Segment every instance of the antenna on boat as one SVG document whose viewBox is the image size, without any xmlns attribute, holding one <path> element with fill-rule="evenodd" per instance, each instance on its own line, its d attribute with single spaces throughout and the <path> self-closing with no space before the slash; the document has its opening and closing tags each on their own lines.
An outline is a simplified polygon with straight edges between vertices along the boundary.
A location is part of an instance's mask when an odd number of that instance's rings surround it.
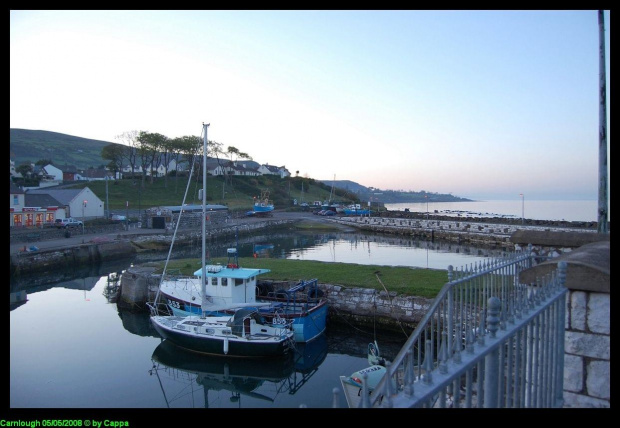
<svg viewBox="0 0 620 428">
<path fill-rule="evenodd" d="M 202 256 L 201 265 L 202 269 L 201 282 L 201 295 L 203 298 L 201 300 L 201 316 L 205 317 L 207 299 L 204 296 L 206 296 L 206 210 L 207 188 L 207 146 L 208 142 L 207 133 L 209 124 L 203 124 L 204 135 L 203 140 L 203 181 L 202 204 Z"/>
</svg>

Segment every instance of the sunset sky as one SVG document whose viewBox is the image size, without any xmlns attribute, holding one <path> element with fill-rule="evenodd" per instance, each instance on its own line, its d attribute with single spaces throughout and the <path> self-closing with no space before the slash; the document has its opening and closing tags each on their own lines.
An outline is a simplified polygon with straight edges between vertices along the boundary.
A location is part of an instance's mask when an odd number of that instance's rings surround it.
<svg viewBox="0 0 620 428">
<path fill-rule="evenodd" d="M 10 15 L 10 127 L 49 131 L 118 143 L 117 136 L 132 129 L 160 133 L 172 138 L 187 135 L 201 136 L 203 122 L 210 123 L 207 138 L 250 154 L 257 162 L 287 167 L 291 173 L 323 180 L 348 180 L 383 189 L 437 192 L 475 199 L 519 199 L 522 192 L 530 199 L 596 199 L 598 195 L 599 151 L 599 27 L 597 10 L 495 11 L 473 10 L 355 10 L 147 11 L 11 10 Z M 607 113 L 609 118 L 610 13 L 604 12 L 607 71 Z M 608 118 L 606 143 L 610 146 L 610 123 Z"/>
</svg>

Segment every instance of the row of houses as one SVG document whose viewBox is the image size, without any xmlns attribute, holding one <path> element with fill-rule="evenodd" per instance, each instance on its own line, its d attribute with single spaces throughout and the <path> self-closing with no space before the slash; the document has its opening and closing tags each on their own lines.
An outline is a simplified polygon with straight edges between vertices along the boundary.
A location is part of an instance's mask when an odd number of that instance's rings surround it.
<svg viewBox="0 0 620 428">
<path fill-rule="evenodd" d="M 101 218 L 105 216 L 105 209 L 104 202 L 99 198 L 87 187 L 83 189 L 55 189 L 49 188 L 68 181 L 91 181 L 120 178 L 124 174 L 131 173 L 131 167 L 124 167 L 123 172 L 114 177 L 114 174 L 104 169 L 91 169 L 80 171 L 72 166 L 57 167 L 53 165 L 39 166 L 33 166 L 33 173 L 40 177 L 40 185 L 36 188 L 20 188 L 13 183 L 13 177 L 22 177 L 15 170 L 14 162 L 11 162 L 10 203 L 10 227 L 40 227 L 54 223 L 56 219 L 70 217 L 81 219 Z M 277 175 L 282 178 L 291 175 L 285 167 L 278 167 L 266 164 L 260 165 L 252 161 L 233 162 L 214 159 L 207 159 L 207 173 L 214 176 L 221 175 L 247 176 L 272 175 Z M 162 176 L 166 173 L 161 166 L 153 171 L 158 176 Z M 169 167 L 169 171 L 176 170 L 176 164 L 172 163 Z M 132 171 L 138 174 L 142 173 L 142 168 Z M 178 171 L 187 171 L 180 166 Z M 150 175 L 149 169 L 146 175 Z"/>
<path fill-rule="evenodd" d="M 132 169 L 131 165 L 124 165 L 121 171 L 115 174 L 103 168 L 79 170 L 74 166 L 66 165 L 58 167 L 51 164 L 42 166 L 32 164 L 33 174 L 39 176 L 42 187 L 53 185 L 68 181 L 90 181 L 110 179 L 120 179 L 127 174 L 143 174 L 143 166 L 135 165 Z M 290 172 L 283 166 L 275 166 L 267 164 L 259 164 L 253 161 L 235 161 L 221 160 L 210 158 L 207 162 L 207 174 L 214 176 L 231 175 L 240 176 L 278 175 L 281 179 L 290 176 Z M 187 162 L 177 164 L 173 159 L 167 166 L 163 165 L 151 168 L 146 168 L 144 175 L 149 176 L 162 177 L 171 171 L 188 172 Z M 20 173 L 16 171 L 14 161 L 10 160 L 11 177 L 21 177 Z"/>
</svg>

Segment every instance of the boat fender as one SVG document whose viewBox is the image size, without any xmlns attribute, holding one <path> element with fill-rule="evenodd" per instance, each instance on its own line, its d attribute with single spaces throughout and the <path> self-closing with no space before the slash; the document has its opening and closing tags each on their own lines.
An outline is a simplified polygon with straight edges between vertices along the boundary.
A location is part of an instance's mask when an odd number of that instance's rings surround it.
<svg viewBox="0 0 620 428">
<path fill-rule="evenodd" d="M 223 347 L 223 351 L 225 355 L 227 355 L 229 350 L 229 346 L 228 337 L 225 337 L 224 340 Z"/>
</svg>

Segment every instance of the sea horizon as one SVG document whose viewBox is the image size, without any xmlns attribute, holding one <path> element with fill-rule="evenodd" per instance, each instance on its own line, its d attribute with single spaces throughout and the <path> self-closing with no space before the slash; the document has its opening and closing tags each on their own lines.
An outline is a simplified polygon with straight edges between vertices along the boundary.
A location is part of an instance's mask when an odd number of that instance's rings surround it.
<svg viewBox="0 0 620 428">
<path fill-rule="evenodd" d="M 386 210 L 395 211 L 403 211 L 407 208 L 412 212 L 448 215 L 458 217 L 493 217 L 520 218 L 538 220 L 563 221 L 598 222 L 598 200 L 516 200 L 507 200 L 464 201 L 454 202 L 385 203 Z M 608 205 L 608 223 L 610 220 L 610 210 Z"/>
</svg>

